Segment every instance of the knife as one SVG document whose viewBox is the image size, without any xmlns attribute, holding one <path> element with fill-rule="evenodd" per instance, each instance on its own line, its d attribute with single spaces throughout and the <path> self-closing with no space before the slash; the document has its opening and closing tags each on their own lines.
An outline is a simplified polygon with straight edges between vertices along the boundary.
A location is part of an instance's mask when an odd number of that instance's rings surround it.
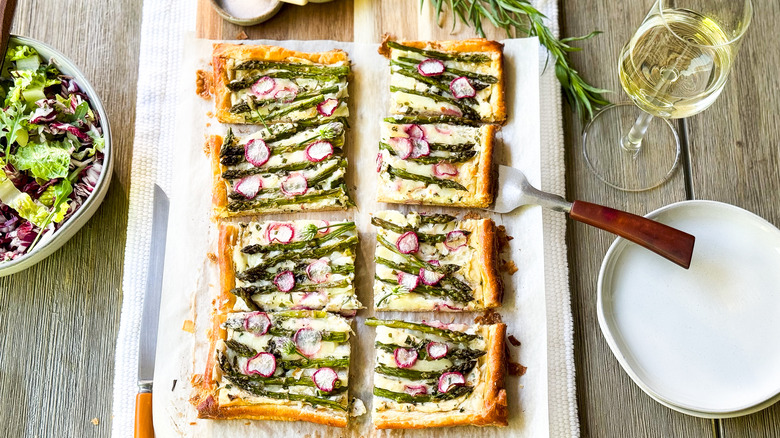
<svg viewBox="0 0 780 438">
<path fill-rule="evenodd" d="M 139 341 L 138 384 L 139 391 L 136 397 L 135 416 L 135 438 L 154 437 L 154 432 L 152 417 L 152 389 L 158 329 L 159 313 L 168 220 L 169 206 L 169 200 L 166 193 L 156 184 L 154 189 L 151 243 L 146 288 Z"/>
</svg>

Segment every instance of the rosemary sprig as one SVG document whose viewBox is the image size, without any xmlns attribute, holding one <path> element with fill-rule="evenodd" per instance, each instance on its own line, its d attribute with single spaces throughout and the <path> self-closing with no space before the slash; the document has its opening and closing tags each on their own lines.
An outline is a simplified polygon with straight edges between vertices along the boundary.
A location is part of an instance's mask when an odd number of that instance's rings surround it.
<svg viewBox="0 0 780 438">
<path fill-rule="evenodd" d="M 486 19 L 496 27 L 504 30 L 509 38 L 521 34 L 538 37 L 540 42 L 555 59 L 555 74 L 562 86 L 568 102 L 583 120 L 592 117 L 594 111 L 610 103 L 601 95 L 611 91 L 589 85 L 570 64 L 568 53 L 581 50 L 581 48 L 571 46 L 570 43 L 589 39 L 602 32 L 595 31 L 583 36 L 558 39 L 544 23 L 546 16 L 536 9 L 526 0 L 430 0 L 438 22 L 445 4 L 454 12 L 453 27 L 458 19 L 474 29 L 477 34 L 484 38 L 485 33 L 482 27 L 482 20 Z M 421 8 L 426 0 L 420 0 Z M 524 17 L 528 22 L 521 21 Z"/>
</svg>

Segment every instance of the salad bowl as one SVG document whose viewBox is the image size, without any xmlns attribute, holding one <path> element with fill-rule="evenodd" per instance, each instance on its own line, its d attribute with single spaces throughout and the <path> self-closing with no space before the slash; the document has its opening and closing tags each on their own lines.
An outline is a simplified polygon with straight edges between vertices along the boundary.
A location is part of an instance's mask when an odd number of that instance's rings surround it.
<svg viewBox="0 0 780 438">
<path fill-rule="evenodd" d="M 73 99 L 72 113 L 65 110 L 74 121 L 70 123 L 52 122 L 46 129 L 41 122 L 39 133 L 43 139 L 43 131 L 65 133 L 65 137 L 72 137 L 71 143 L 81 138 L 92 144 L 91 164 L 69 170 L 69 176 L 58 180 L 70 179 L 73 183 L 70 199 L 64 198 L 69 209 L 60 222 L 55 225 L 48 221 L 49 229 L 33 242 L 30 250 L 13 252 L 0 247 L 0 277 L 12 274 L 28 268 L 52 254 L 77 233 L 96 211 L 103 200 L 108 189 L 112 174 L 113 156 L 112 142 L 108 118 L 97 93 L 77 66 L 61 52 L 46 44 L 28 37 L 10 35 L 9 49 L 20 46 L 29 46 L 36 50 L 42 62 L 54 64 L 60 72 L 68 78 L 70 95 L 87 96 Z M 18 231 L 19 223 L 25 223 L 22 213 L 10 218 L 14 213 L 6 207 L 6 212 L 0 211 L 0 242 L 7 242 L 11 239 L 19 239 Z M 36 112 L 30 115 L 31 120 L 37 117 L 49 120 L 61 119 L 55 108 L 40 105 L 36 101 Z M 89 133 L 84 127 L 76 133 L 79 114 L 83 121 L 90 118 L 95 121 Z M 40 185 L 38 194 L 44 191 L 48 184 L 38 176 L 28 178 L 33 183 Z M 36 166 L 35 155 L 27 160 L 27 166 Z M 91 161 L 85 155 L 68 159 Z M 86 100 L 88 104 L 76 109 L 76 104 Z M 102 140 L 98 153 L 94 151 L 101 136 Z M 55 198 L 54 205 L 51 209 L 53 215 L 59 198 Z M 85 110 L 88 114 L 87 119 L 83 118 Z M 29 101 L 34 100 L 27 96 L 23 96 Z M 3 71 L 8 74 L 6 65 Z M 8 132 L 7 125 L 2 128 Z M 102 153 L 102 164 L 99 158 Z"/>
</svg>

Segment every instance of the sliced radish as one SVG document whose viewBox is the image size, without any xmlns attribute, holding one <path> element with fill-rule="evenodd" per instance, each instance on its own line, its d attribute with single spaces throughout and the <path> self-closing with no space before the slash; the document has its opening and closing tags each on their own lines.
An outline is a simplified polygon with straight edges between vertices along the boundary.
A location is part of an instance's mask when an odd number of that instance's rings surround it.
<svg viewBox="0 0 780 438">
<path fill-rule="evenodd" d="M 420 267 L 419 273 L 419 277 L 422 282 L 427 285 L 432 285 L 430 286 L 436 285 L 443 277 L 444 279 L 445 274 L 421 268 Z"/>
<path fill-rule="evenodd" d="M 440 261 L 438 260 L 428 260 L 427 263 L 434 266 L 440 266 Z"/>
<path fill-rule="evenodd" d="M 273 282 L 279 291 L 283 292 L 287 292 L 291 291 L 294 287 L 296 283 L 295 277 L 293 273 L 289 271 L 284 271 L 278 274 L 274 277 Z"/>
<path fill-rule="evenodd" d="M 413 366 L 416 362 L 418 357 L 418 352 L 414 349 L 399 348 L 394 349 L 394 359 L 396 363 L 399 368 L 409 368 Z"/>
<path fill-rule="evenodd" d="M 448 329 L 448 324 L 435 320 L 433 321 L 429 321 L 423 320 L 422 323 L 431 327 L 433 327 L 443 329 Z"/>
<path fill-rule="evenodd" d="M 383 162 L 383 156 L 381 152 L 377 154 L 376 161 L 377 166 L 376 169 L 376 170 L 378 174 L 381 170 Z"/>
<path fill-rule="evenodd" d="M 398 156 L 402 159 L 407 159 L 412 153 L 414 145 L 412 139 L 404 137 L 392 137 L 388 140 L 390 145 Z"/>
<path fill-rule="evenodd" d="M 397 279 L 398 283 L 405 288 L 410 291 L 412 291 L 418 286 L 420 281 L 419 277 L 414 275 L 403 272 L 399 272 Z"/>
<path fill-rule="evenodd" d="M 251 93 L 258 97 L 267 95 L 274 89 L 276 85 L 276 81 L 270 77 L 266 76 L 261 78 L 253 84 L 250 88 Z"/>
<path fill-rule="evenodd" d="M 334 390 L 335 384 L 338 379 L 338 374 L 331 368 L 325 367 L 319 369 L 312 375 L 312 379 L 319 390 L 326 392 L 330 392 Z"/>
<path fill-rule="evenodd" d="M 411 231 L 407 231 L 399 237 L 396 243 L 398 250 L 404 254 L 410 254 L 418 251 L 419 247 L 419 242 L 418 237 L 415 232 Z"/>
<path fill-rule="evenodd" d="M 276 242 L 286 244 L 291 242 L 295 235 L 295 229 L 291 223 L 276 222 L 268 226 L 266 233 L 266 237 L 270 244 Z"/>
<path fill-rule="evenodd" d="M 439 303 L 438 305 L 437 303 L 438 309 L 442 309 L 450 311 L 461 311 L 464 309 L 463 308 L 450 305 L 446 303 Z"/>
<path fill-rule="evenodd" d="M 420 74 L 424 76 L 436 76 L 442 74 L 445 70 L 445 66 L 443 62 L 439 60 L 435 59 L 425 59 L 417 65 L 417 69 Z"/>
<path fill-rule="evenodd" d="M 404 392 L 410 395 L 415 396 L 420 395 L 424 395 L 428 394 L 427 386 L 423 385 L 404 385 Z"/>
<path fill-rule="evenodd" d="M 463 115 L 462 111 L 459 109 L 450 107 L 442 106 L 441 108 L 440 106 L 440 111 L 445 115 L 457 117 L 462 117 Z"/>
<path fill-rule="evenodd" d="M 405 132 L 410 138 L 415 139 L 424 139 L 425 135 L 424 130 L 420 126 L 416 124 L 412 124 L 405 129 Z"/>
<path fill-rule="evenodd" d="M 438 386 L 438 392 L 445 393 L 449 391 L 452 387 L 465 385 L 465 378 L 462 373 L 458 372 L 446 372 L 441 375 L 439 379 Z"/>
<path fill-rule="evenodd" d="M 413 142 L 413 146 L 411 154 L 408 156 L 412 159 L 430 155 L 430 145 L 426 140 L 422 139 L 415 139 Z"/>
<path fill-rule="evenodd" d="M 470 98 L 476 96 L 476 91 L 467 77 L 462 76 L 452 80 L 449 86 L 451 92 L 454 97 L 459 99 L 464 98 Z"/>
<path fill-rule="evenodd" d="M 265 164 L 270 159 L 271 153 L 270 149 L 263 139 L 253 139 L 245 144 L 245 159 L 254 166 L 259 167 Z"/>
<path fill-rule="evenodd" d="M 334 151 L 333 145 L 330 141 L 324 140 L 319 140 L 310 144 L 305 150 L 305 155 L 307 159 L 312 162 L 319 162 L 333 155 Z"/>
<path fill-rule="evenodd" d="M 466 245 L 467 241 L 466 234 L 461 230 L 453 230 L 448 233 L 444 241 L 444 245 L 451 251 L 455 251 Z"/>
<path fill-rule="evenodd" d="M 330 98 L 320 103 L 316 107 L 317 111 L 323 116 L 327 117 L 332 116 L 335 111 L 339 105 L 339 100 L 334 98 Z"/>
<path fill-rule="evenodd" d="M 292 196 L 305 194 L 308 189 L 308 181 L 301 172 L 296 172 L 289 175 L 282 180 L 280 184 L 281 191 L 287 196 Z"/>
<path fill-rule="evenodd" d="M 436 124 L 438 125 L 434 125 L 435 130 L 439 133 L 443 135 L 448 135 L 452 134 L 452 130 L 448 128 L 443 128 L 439 126 L 448 126 L 446 125 L 440 125 Z"/>
<path fill-rule="evenodd" d="M 322 336 L 320 331 L 307 327 L 305 327 L 298 330 L 293 337 L 293 341 L 301 354 L 309 358 L 315 355 L 320 351 L 322 343 Z"/>
<path fill-rule="evenodd" d="M 274 355 L 267 352 L 261 352 L 248 360 L 245 368 L 246 374 L 257 374 L 263 377 L 271 377 L 274 373 L 276 369 L 276 359 Z"/>
<path fill-rule="evenodd" d="M 327 296 L 322 292 L 318 291 L 314 291 L 305 293 L 300 300 L 296 308 L 310 310 L 322 309 L 325 305 L 327 301 Z"/>
<path fill-rule="evenodd" d="M 254 334 L 257 336 L 261 336 L 267 333 L 270 328 L 272 324 L 270 319 L 265 312 L 251 312 L 244 321 L 245 330 Z"/>
<path fill-rule="evenodd" d="M 326 220 L 321 220 L 320 223 L 320 227 L 318 227 L 319 233 L 323 234 L 328 234 L 330 231 L 330 225 L 328 221 Z"/>
<path fill-rule="evenodd" d="M 434 174 L 438 177 L 458 176 L 458 172 L 457 168 L 451 163 L 445 161 L 441 161 L 433 166 Z"/>
<path fill-rule="evenodd" d="M 448 344 L 433 341 L 429 342 L 426 348 L 429 358 L 436 360 L 436 359 L 440 359 L 446 356 L 449 350 Z"/>
<path fill-rule="evenodd" d="M 278 100 L 283 103 L 289 103 L 293 102 L 298 93 L 297 89 L 289 87 L 286 87 L 279 90 L 274 94 L 274 98 Z"/>
<path fill-rule="evenodd" d="M 250 175 L 238 181 L 235 186 L 235 190 L 242 195 L 247 199 L 252 199 L 258 194 L 259 190 L 263 188 L 263 184 L 262 179 L 259 175 Z"/>
<path fill-rule="evenodd" d="M 320 259 L 315 261 L 308 265 L 306 269 L 306 273 L 308 277 L 312 282 L 317 283 L 321 283 L 325 282 L 329 279 L 331 271 L 330 265 L 325 259 Z"/>
</svg>

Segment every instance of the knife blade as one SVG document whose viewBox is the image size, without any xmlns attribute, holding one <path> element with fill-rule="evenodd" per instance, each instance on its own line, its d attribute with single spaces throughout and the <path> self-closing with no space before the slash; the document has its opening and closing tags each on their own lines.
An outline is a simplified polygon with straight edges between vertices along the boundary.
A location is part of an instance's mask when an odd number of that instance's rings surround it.
<svg viewBox="0 0 780 438">
<path fill-rule="evenodd" d="M 160 303 L 169 210 L 169 200 L 166 193 L 156 184 L 154 190 L 151 241 L 148 270 L 139 341 L 138 384 L 139 390 L 136 400 L 135 437 L 154 437 L 152 418 L 152 384 L 154 374 Z"/>
</svg>

